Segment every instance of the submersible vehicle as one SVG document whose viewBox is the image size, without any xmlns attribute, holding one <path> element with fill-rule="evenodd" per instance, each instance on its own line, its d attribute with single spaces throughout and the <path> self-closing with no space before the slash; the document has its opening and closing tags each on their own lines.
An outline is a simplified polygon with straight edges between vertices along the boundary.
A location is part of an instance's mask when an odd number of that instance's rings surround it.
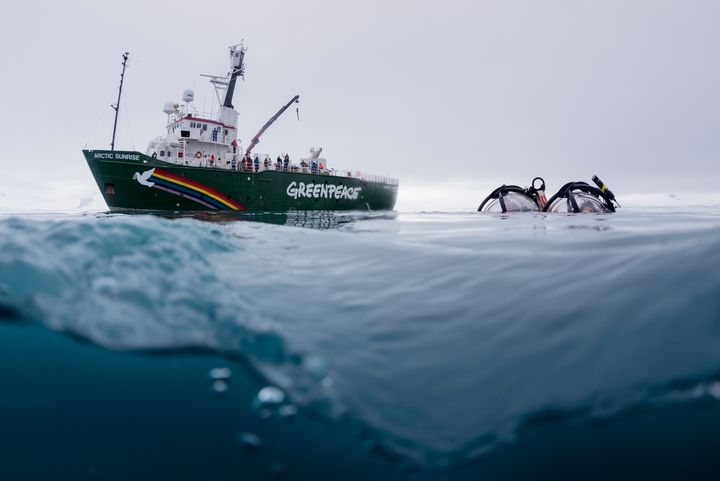
<svg viewBox="0 0 720 481">
<path fill-rule="evenodd" d="M 395 178 L 367 175 L 358 171 L 333 169 L 320 155 L 322 149 L 311 149 L 311 155 L 297 164 L 291 161 L 288 154 L 273 159 L 267 154 L 252 153 L 264 132 L 293 104 L 300 100 L 297 95 L 281 108 L 250 141 L 244 153 L 238 135 L 238 114 L 232 102 L 237 80 L 245 75 L 245 47 L 242 43 L 230 47 L 230 69 L 226 76 L 208 76 L 217 96 L 218 108 L 214 115 L 200 113 L 193 106 L 193 90 L 184 91 L 182 103 L 167 102 L 163 110 L 167 115 L 166 134 L 150 142 L 146 152 L 115 150 L 115 135 L 128 53 L 124 54 L 117 103 L 112 106 L 116 113 L 110 150 L 82 150 L 85 158 L 103 197 L 110 209 L 193 210 L 287 211 L 292 210 L 378 210 L 394 209 L 399 183 Z"/>
<path fill-rule="evenodd" d="M 502 185 L 490 193 L 482 202 L 477 210 L 481 212 L 543 212 L 566 213 L 593 213 L 598 214 L 615 212 L 619 205 L 612 191 L 596 175 L 591 178 L 598 187 L 592 186 L 582 181 L 569 182 L 564 185 L 548 200 L 545 195 L 545 181 L 540 177 L 534 178 L 529 187 L 522 187 L 515 185 Z"/>
</svg>

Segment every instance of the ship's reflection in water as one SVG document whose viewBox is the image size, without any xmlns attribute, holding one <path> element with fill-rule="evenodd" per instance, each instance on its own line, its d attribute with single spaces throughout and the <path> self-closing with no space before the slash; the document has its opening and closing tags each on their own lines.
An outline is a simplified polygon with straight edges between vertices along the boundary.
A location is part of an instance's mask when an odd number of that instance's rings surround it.
<svg viewBox="0 0 720 481">
<path fill-rule="evenodd" d="M 298 211 L 276 212 L 251 212 L 222 210 L 224 211 L 164 211 L 124 209 L 104 212 L 99 215 L 103 216 L 126 215 L 153 215 L 169 219 L 181 219 L 190 218 L 213 223 L 254 222 L 317 229 L 332 229 L 355 222 L 367 220 L 393 220 L 397 218 L 397 212 L 393 211 Z"/>
</svg>

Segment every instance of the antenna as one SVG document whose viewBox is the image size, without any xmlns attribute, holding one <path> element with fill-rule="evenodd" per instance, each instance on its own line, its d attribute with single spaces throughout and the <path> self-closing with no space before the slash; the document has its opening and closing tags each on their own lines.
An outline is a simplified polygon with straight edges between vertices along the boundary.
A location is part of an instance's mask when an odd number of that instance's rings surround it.
<svg viewBox="0 0 720 481">
<path fill-rule="evenodd" d="M 228 86 L 229 82 L 226 77 L 216 76 L 214 75 L 200 74 L 201 77 L 206 77 L 212 79 L 209 81 L 214 87 L 215 93 L 219 104 L 222 105 L 221 92 L 224 97 Z"/>
<path fill-rule="evenodd" d="M 114 122 L 113 133 L 111 143 L 111 151 L 114 151 L 115 140 L 119 109 L 122 90 L 125 71 L 126 69 L 126 64 L 129 57 L 129 52 L 125 52 L 123 55 L 122 69 L 119 90 L 118 96 L 117 103 L 111 106 L 115 111 L 115 117 Z"/>
</svg>

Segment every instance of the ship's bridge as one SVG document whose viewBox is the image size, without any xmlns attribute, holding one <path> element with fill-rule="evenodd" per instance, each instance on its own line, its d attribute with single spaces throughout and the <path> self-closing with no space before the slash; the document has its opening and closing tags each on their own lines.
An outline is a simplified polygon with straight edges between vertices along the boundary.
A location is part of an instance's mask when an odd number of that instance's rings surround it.
<svg viewBox="0 0 720 481">
<path fill-rule="evenodd" d="M 147 151 L 148 155 L 170 162 L 188 165 L 206 166 L 231 168 L 233 161 L 237 162 L 240 150 L 237 140 L 237 129 L 232 125 L 213 119 L 211 115 L 204 115 L 196 111 L 190 111 L 188 104 L 182 108 L 177 104 L 168 102 L 165 107 L 164 112 L 168 114 L 167 133 L 164 137 L 158 137 L 150 142 Z"/>
<path fill-rule="evenodd" d="M 168 125 L 168 134 L 173 136 L 179 139 L 183 139 L 214 144 L 222 144 L 228 146 L 237 139 L 237 135 L 236 128 L 218 121 L 199 117 L 189 114 L 171 121 Z"/>
</svg>

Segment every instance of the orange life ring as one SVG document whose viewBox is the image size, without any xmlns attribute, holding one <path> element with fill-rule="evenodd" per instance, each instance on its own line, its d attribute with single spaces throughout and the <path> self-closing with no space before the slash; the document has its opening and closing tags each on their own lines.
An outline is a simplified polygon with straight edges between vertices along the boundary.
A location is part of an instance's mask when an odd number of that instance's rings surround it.
<svg viewBox="0 0 720 481">
<path fill-rule="evenodd" d="M 195 157 L 199 159 L 200 158 L 202 157 L 202 154 L 199 150 L 197 153 L 196 151 Z"/>
</svg>

